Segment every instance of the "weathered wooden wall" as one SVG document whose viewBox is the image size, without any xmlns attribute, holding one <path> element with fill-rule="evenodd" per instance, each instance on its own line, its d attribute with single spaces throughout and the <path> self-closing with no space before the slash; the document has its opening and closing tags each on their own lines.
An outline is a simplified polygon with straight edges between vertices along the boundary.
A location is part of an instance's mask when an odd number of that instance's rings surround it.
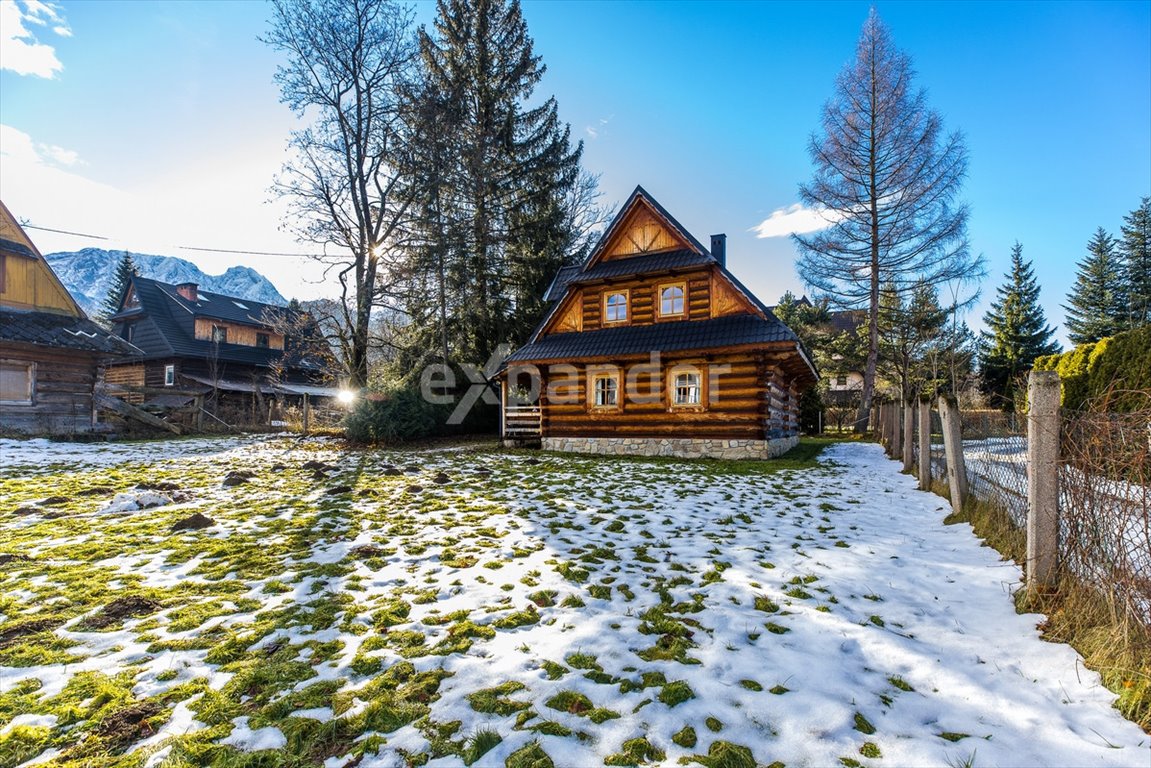
<svg viewBox="0 0 1151 768">
<path fill-rule="evenodd" d="M 0 353 L 4 360 L 35 362 L 34 399 L 32 405 L 16 404 L 0 404 L 0 431 L 10 431 L 28 434 L 46 434 L 65 435 L 90 431 L 93 426 L 92 394 L 97 374 L 97 363 L 94 356 L 76 350 L 58 351 L 22 345 L 6 344 Z"/>
<path fill-rule="evenodd" d="M 0 252 L 0 269 L 3 273 L 3 278 L 0 282 L 0 306 L 31 310 L 55 312 L 77 317 L 80 313 L 73 300 L 45 262 L 36 258 Z"/>
</svg>

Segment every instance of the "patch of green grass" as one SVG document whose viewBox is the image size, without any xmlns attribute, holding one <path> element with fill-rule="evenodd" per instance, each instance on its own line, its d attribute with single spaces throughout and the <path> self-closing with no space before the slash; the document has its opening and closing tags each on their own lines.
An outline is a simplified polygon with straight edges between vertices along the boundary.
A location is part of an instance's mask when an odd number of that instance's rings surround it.
<svg viewBox="0 0 1151 768">
<path fill-rule="evenodd" d="M 588 697 L 583 694 L 573 690 L 565 689 L 548 699 L 544 704 L 549 708 L 581 716 L 594 709 L 594 705 Z"/>
<path fill-rule="evenodd" d="M 693 754 L 691 761 L 701 764 L 709 768 L 756 768 L 757 764 L 751 751 L 748 747 L 721 740 L 716 740 L 710 745 L 707 756 Z"/>
<path fill-rule="evenodd" d="M 509 755 L 505 762 L 505 768 L 554 768 L 554 763 L 548 754 L 543 750 L 538 741 L 532 741 Z"/>
<path fill-rule="evenodd" d="M 704 721 L 707 728 L 713 732 L 719 732 L 723 730 L 724 724 L 717 718 L 713 716 L 707 716 Z"/>
<path fill-rule="evenodd" d="M 938 737 L 950 742 L 957 742 L 969 737 L 970 735 L 965 733 L 945 731 L 937 734 Z"/>
<path fill-rule="evenodd" d="M 744 688 L 751 691 L 758 692 L 763 691 L 763 686 L 755 680 L 747 679 L 739 680 L 739 684 Z"/>
<path fill-rule="evenodd" d="M 511 629 L 535 624 L 540 621 L 540 617 L 534 605 L 529 604 L 525 609 L 508 614 L 492 622 L 492 626 L 501 629 Z"/>
<path fill-rule="evenodd" d="M 905 692 L 914 692 L 915 689 L 900 676 L 896 675 L 887 677 L 889 682 L 893 687 Z"/>
<path fill-rule="evenodd" d="M 521 683 L 516 681 L 509 681 L 496 686 L 483 689 L 467 695 L 467 699 L 470 705 L 475 711 L 487 714 L 496 714 L 504 716 L 508 716 L 529 708 L 531 703 L 513 700 L 508 697 L 512 694 L 524 690 L 525 686 Z"/>
<path fill-rule="evenodd" d="M 861 755 L 868 758 L 877 759 L 882 757 L 881 749 L 873 742 L 865 742 L 861 747 L 859 751 Z"/>
<path fill-rule="evenodd" d="M 667 683 L 661 690 L 657 697 L 658 700 L 669 707 L 674 707 L 688 700 L 695 698 L 695 694 L 687 682 L 681 680 Z"/>
<path fill-rule="evenodd" d="M 866 735 L 871 735 L 877 732 L 875 728 L 862 713 L 856 712 L 853 717 L 854 729 Z"/>
<path fill-rule="evenodd" d="M 695 747 L 697 742 L 697 736 L 695 730 L 690 726 L 686 726 L 671 736 L 673 743 L 686 749 L 690 749 Z"/>
<path fill-rule="evenodd" d="M 780 606 L 765 595 L 756 595 L 754 599 L 754 606 L 756 610 L 769 613 L 775 613 L 780 610 Z"/>
<path fill-rule="evenodd" d="M 634 766 L 654 762 L 660 762 L 666 759 L 666 752 L 653 746 L 644 736 L 627 740 L 623 743 L 619 752 L 612 754 L 605 758 L 604 764 L 611 766 Z"/>
</svg>

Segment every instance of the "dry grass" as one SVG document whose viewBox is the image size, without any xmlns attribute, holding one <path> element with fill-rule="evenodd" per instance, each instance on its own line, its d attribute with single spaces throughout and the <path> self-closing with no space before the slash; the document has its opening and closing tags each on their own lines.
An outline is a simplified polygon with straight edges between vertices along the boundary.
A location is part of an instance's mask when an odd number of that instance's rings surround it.
<svg viewBox="0 0 1151 768">
<path fill-rule="evenodd" d="M 1069 644 L 1083 656 L 1087 667 L 1099 673 L 1105 686 L 1119 697 L 1115 707 L 1126 717 L 1151 735 L 1151 631 L 1132 618 L 1110 595 L 1065 575 L 1054 589 L 1042 593 L 1036 590 L 1020 590 L 1016 597 L 1016 609 L 1022 613 L 1042 613 L 1048 617 L 1040 626 L 1044 640 Z M 996 504 L 969 497 L 960 514 L 953 513 L 944 520 L 945 524 L 970 523 L 978 536 L 1005 557 L 1023 565 L 1026 555 L 1026 536 L 1024 531 L 1014 525 L 1008 512 Z M 932 485 L 931 491 L 945 498 L 951 497 L 946 483 L 937 479 Z"/>
</svg>

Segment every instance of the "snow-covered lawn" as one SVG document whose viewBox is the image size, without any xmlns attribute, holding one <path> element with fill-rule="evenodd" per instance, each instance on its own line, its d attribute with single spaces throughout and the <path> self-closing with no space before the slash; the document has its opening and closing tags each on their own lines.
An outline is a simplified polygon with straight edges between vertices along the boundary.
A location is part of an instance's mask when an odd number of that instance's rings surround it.
<svg viewBox="0 0 1151 768">
<path fill-rule="evenodd" d="M 603 459 L 485 450 L 348 452 L 337 443 L 274 437 L 113 446 L 67 446 L 0 441 L 0 767 L 36 760 L 75 765 L 448 765 L 575 766 L 697 763 L 709 766 L 1087 766 L 1151 764 L 1150 738 L 1110 707 L 1114 698 L 1069 647 L 1039 640 L 1036 615 L 1016 615 L 1011 602 L 1021 571 L 975 539 L 968 526 L 944 526 L 945 502 L 923 492 L 873 445 L 840 443 L 826 450 L 818 466 L 793 471 L 766 464 Z"/>
</svg>

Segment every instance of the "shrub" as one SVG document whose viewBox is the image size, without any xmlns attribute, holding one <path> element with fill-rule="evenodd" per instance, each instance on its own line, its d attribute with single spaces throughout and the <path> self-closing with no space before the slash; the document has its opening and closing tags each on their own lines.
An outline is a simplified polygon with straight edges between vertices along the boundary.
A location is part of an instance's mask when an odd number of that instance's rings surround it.
<svg viewBox="0 0 1151 768">
<path fill-rule="evenodd" d="M 1054 370 L 1060 377 L 1062 388 L 1061 404 L 1066 408 L 1074 410 L 1086 409 L 1128 412 L 1151 406 L 1151 326 L 1144 326 L 1099 341 L 1082 345 L 1062 354 L 1040 357 L 1035 361 L 1034 370 Z"/>
<path fill-rule="evenodd" d="M 389 392 L 369 395 L 360 399 L 345 421 L 347 438 L 356 442 L 393 444 L 422 439 L 435 434 L 442 418 L 437 407 L 427 402 L 416 389 L 400 389 Z"/>
</svg>

